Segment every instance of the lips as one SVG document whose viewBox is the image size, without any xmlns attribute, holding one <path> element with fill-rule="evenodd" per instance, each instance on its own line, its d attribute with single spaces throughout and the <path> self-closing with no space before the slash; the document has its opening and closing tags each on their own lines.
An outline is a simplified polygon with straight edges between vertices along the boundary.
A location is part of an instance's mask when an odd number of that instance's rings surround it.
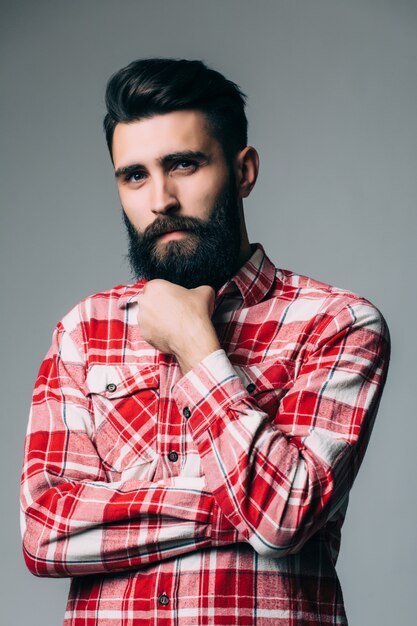
<svg viewBox="0 0 417 626">
<path fill-rule="evenodd" d="M 163 233 L 157 236 L 158 241 L 170 240 L 174 240 L 183 238 L 183 237 L 187 231 L 182 229 L 180 230 L 172 230 L 166 231 Z"/>
<path fill-rule="evenodd" d="M 167 229 L 159 233 L 157 236 L 161 236 L 175 232 L 184 232 L 188 229 L 177 227 L 172 227 L 174 228 Z"/>
<path fill-rule="evenodd" d="M 183 237 L 185 232 L 190 232 L 188 233 L 198 235 L 202 232 L 202 227 L 197 218 L 179 216 L 175 218 L 162 217 L 157 219 L 146 228 L 143 237 L 143 242 L 146 243 L 153 244 L 163 239 L 164 238 L 169 239 L 169 235 L 174 232 L 182 234 L 177 236 L 178 238 Z M 175 236 L 172 235 L 171 238 Z"/>
</svg>

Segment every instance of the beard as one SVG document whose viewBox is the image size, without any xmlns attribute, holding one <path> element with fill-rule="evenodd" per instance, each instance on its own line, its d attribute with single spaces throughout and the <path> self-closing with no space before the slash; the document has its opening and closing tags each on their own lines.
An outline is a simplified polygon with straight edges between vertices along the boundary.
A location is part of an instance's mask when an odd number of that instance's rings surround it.
<svg viewBox="0 0 417 626">
<path fill-rule="evenodd" d="M 156 219 L 142 232 L 137 231 L 123 210 L 123 216 L 128 235 L 129 245 L 127 257 L 136 280 L 144 278 L 148 280 L 160 278 L 190 289 L 203 285 L 211 285 L 216 291 L 239 270 L 239 262 L 241 238 L 240 233 L 240 219 L 234 175 L 231 173 L 225 186 L 213 206 L 208 221 L 193 217 L 177 215 L 164 215 Z M 179 230 L 188 233 L 179 240 L 172 240 L 165 243 L 158 242 L 158 237 L 165 233 Z"/>
</svg>

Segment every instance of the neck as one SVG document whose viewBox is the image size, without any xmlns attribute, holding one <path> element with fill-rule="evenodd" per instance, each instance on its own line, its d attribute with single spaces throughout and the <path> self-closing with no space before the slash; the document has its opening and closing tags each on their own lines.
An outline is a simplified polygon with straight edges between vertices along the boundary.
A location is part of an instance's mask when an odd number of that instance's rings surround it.
<svg viewBox="0 0 417 626">
<path fill-rule="evenodd" d="M 241 243 L 240 248 L 239 260 L 240 268 L 250 258 L 252 254 L 252 250 L 250 245 L 247 231 L 244 216 L 243 210 L 243 206 L 240 204 L 240 239 Z"/>
</svg>

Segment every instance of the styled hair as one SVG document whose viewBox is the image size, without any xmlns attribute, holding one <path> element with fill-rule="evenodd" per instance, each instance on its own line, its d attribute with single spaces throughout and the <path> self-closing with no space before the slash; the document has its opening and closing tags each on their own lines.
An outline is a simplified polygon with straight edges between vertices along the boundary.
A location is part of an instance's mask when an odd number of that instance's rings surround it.
<svg viewBox="0 0 417 626">
<path fill-rule="evenodd" d="M 104 119 L 104 129 L 109 150 L 112 156 L 112 143 L 115 126 L 121 122 L 127 123 L 179 110 L 197 110 L 204 114 L 208 123 L 208 130 L 221 145 L 226 158 L 230 160 L 247 145 L 247 119 L 244 111 L 246 96 L 235 83 L 227 79 L 220 73 L 209 68 L 201 60 L 192 60 L 164 58 L 149 58 L 134 61 L 114 74 L 108 81 L 105 98 L 107 113 Z"/>
</svg>

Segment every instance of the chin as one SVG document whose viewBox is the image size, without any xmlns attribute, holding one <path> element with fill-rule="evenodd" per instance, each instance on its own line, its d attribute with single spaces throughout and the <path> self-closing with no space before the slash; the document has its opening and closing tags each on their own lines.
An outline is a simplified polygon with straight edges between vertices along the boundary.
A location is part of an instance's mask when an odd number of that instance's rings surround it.
<svg viewBox="0 0 417 626">
<path fill-rule="evenodd" d="M 175 258 L 176 257 L 181 257 L 192 256 L 196 251 L 198 243 L 198 239 L 194 234 L 185 238 L 172 240 L 165 242 L 156 242 L 154 249 L 154 255 L 158 261 L 165 260 L 169 257 Z"/>
</svg>

